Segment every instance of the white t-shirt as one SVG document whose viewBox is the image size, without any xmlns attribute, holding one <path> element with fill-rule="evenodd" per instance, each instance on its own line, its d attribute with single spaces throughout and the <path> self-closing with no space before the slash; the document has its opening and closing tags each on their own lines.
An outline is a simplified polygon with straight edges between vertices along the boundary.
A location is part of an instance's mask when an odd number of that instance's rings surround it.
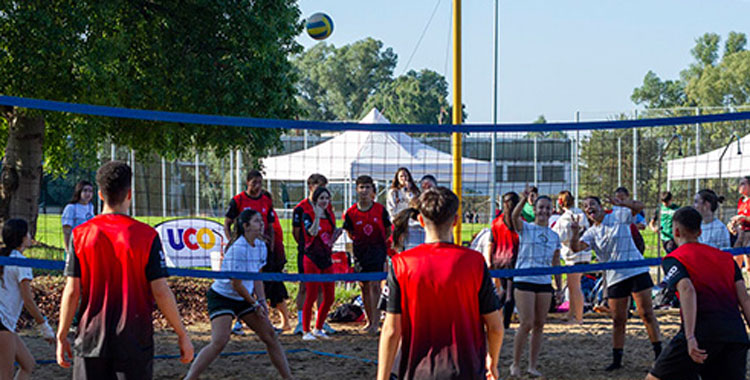
<svg viewBox="0 0 750 380">
<path fill-rule="evenodd" d="M 561 256 L 566 263 L 571 265 L 577 263 L 590 262 L 592 254 L 590 250 L 585 250 L 575 253 L 570 247 L 570 240 L 573 235 L 571 226 L 575 216 L 582 231 L 584 231 L 590 226 L 587 218 L 583 211 L 577 208 L 572 208 L 567 210 L 560 216 L 552 227 L 553 231 L 559 235 L 562 247 L 561 250 Z"/>
<path fill-rule="evenodd" d="M 698 242 L 720 249 L 729 248 L 731 245 L 729 232 L 725 225 L 718 219 L 714 218 L 710 223 L 702 223 L 701 228 L 702 232 L 698 239 Z"/>
<path fill-rule="evenodd" d="M 387 193 L 386 208 L 389 214 L 392 219 L 401 211 L 407 208 L 411 200 L 416 194 L 407 191 L 405 187 L 400 189 L 389 188 Z"/>
<path fill-rule="evenodd" d="M 93 218 L 94 216 L 94 209 L 93 204 L 89 203 L 85 205 L 78 203 L 72 203 L 67 205 L 66 205 L 63 211 L 61 221 L 63 226 L 69 225 L 74 228 L 83 223 Z"/>
<path fill-rule="evenodd" d="M 561 248 L 560 240 L 558 235 L 548 227 L 543 227 L 531 223 L 523 222 L 523 226 L 522 230 L 518 231 L 520 246 L 516 263 L 515 269 L 521 269 L 547 267 L 551 267 L 553 263 L 554 252 Z M 513 278 L 514 282 L 522 282 L 538 284 L 551 284 L 551 275 L 537 275 L 535 276 L 516 276 Z"/>
<path fill-rule="evenodd" d="M 643 257 L 633 241 L 629 225 L 633 223 L 634 218 L 630 209 L 623 207 L 614 207 L 611 214 L 606 214 L 601 224 L 590 226 L 583 235 L 581 240 L 594 250 L 600 262 L 627 261 L 642 260 Z M 648 273 L 648 267 L 638 267 L 610 270 L 605 271 L 607 287 L 642 273 Z"/>
<path fill-rule="evenodd" d="M 9 331 L 14 332 L 23 307 L 23 300 L 21 296 L 20 283 L 24 280 L 33 280 L 32 269 L 28 267 L 8 266 L 3 266 L 3 272 L 2 283 L 0 283 L 0 321 Z M 13 250 L 9 256 L 12 258 L 25 258 L 20 252 Z"/>
<path fill-rule="evenodd" d="M 265 243 L 257 238 L 255 241 L 255 247 L 251 246 L 243 235 L 233 243 L 225 254 L 221 266 L 221 271 L 234 272 L 243 272 L 258 273 L 266 263 L 267 251 Z M 211 286 L 214 291 L 225 297 L 240 301 L 245 300 L 233 287 L 231 283 L 231 279 L 216 279 Z M 254 280 L 242 280 L 242 283 L 251 295 L 254 290 Z"/>
</svg>

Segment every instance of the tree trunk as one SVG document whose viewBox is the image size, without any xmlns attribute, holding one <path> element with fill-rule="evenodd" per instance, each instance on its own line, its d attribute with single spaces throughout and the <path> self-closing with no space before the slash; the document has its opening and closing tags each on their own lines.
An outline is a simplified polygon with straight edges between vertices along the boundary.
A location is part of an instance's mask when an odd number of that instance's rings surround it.
<svg viewBox="0 0 750 380">
<path fill-rule="evenodd" d="M 11 218 L 22 218 L 28 222 L 31 236 L 35 236 L 38 213 L 38 205 L 42 176 L 43 140 L 45 129 L 44 117 L 28 117 L 21 114 L 18 109 L 15 108 L 5 114 L 8 121 L 8 139 L 0 173 L 0 224 Z"/>
</svg>

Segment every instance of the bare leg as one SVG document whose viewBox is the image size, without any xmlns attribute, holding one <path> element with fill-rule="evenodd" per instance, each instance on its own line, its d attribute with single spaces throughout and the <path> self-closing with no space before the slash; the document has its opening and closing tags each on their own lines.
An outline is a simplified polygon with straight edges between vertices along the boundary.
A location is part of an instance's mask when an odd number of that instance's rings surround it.
<svg viewBox="0 0 750 380">
<path fill-rule="evenodd" d="M 370 282 L 360 282 L 359 285 L 360 285 L 362 298 L 364 309 L 366 316 L 367 321 L 363 329 L 369 331 L 375 323 L 373 318 L 372 311 L 370 307 L 370 300 L 371 294 L 369 286 Z"/>
<path fill-rule="evenodd" d="M 26 380 L 30 379 L 33 370 L 36 364 L 34 357 L 18 335 L 14 334 L 16 339 L 15 361 L 19 363 L 20 368 L 16 374 L 15 380 Z"/>
<path fill-rule="evenodd" d="M 567 276 L 567 281 L 569 297 L 569 310 L 567 315 L 568 319 L 580 324 L 582 323 L 583 313 L 584 299 L 581 287 L 581 281 L 582 273 L 569 273 Z"/>
<path fill-rule="evenodd" d="M 625 297 L 623 298 L 609 298 L 608 303 L 611 311 L 613 322 L 613 348 L 617 349 L 621 349 L 624 347 L 625 337 L 625 331 L 627 319 L 627 313 L 629 301 L 629 297 Z"/>
<path fill-rule="evenodd" d="M 288 363 L 285 354 L 269 320 L 266 316 L 256 312 L 244 314 L 242 318 L 247 324 L 265 344 L 272 363 L 275 367 L 283 379 L 290 379 L 292 378 Z"/>
<path fill-rule="evenodd" d="M 379 326 L 381 313 L 377 307 L 378 299 L 380 292 L 380 281 L 369 281 L 370 301 L 370 307 L 372 316 L 372 320 L 370 328 L 370 333 L 377 334 Z"/>
<path fill-rule="evenodd" d="M 520 361 L 529 333 L 533 327 L 535 307 L 535 293 L 533 292 L 515 289 L 514 293 L 519 319 L 519 325 L 514 338 L 514 342 L 513 363 L 511 367 L 511 375 L 516 376 L 520 375 Z"/>
<path fill-rule="evenodd" d="M 649 288 L 633 294 L 632 295 L 635 301 L 639 314 L 645 325 L 649 338 L 652 343 L 658 342 L 661 340 L 658 322 L 654 314 L 651 296 L 651 288 Z"/>
<path fill-rule="evenodd" d="M 281 330 L 289 330 L 291 327 L 289 321 L 289 312 L 287 307 L 286 300 L 282 300 L 278 305 L 277 303 L 275 310 L 276 310 L 280 313 L 282 320 L 282 324 L 280 327 Z"/>
<path fill-rule="evenodd" d="M 541 348 L 543 337 L 543 330 L 546 320 L 552 296 L 552 293 L 536 293 L 535 298 L 533 321 L 531 336 L 530 350 L 529 371 L 532 374 L 536 376 L 541 376 L 537 368 L 537 364 Z"/>
<path fill-rule="evenodd" d="M 184 380 L 197 379 L 200 375 L 219 355 L 228 342 L 230 337 L 232 323 L 233 319 L 232 315 L 222 315 L 211 320 L 211 342 L 200 351 L 190 368 L 190 369 Z"/>
<path fill-rule="evenodd" d="M 0 379 L 11 379 L 13 376 L 15 356 L 17 341 L 17 336 L 13 332 L 7 331 L 2 331 L 0 334 L 0 347 L 3 348 L 0 354 Z"/>
</svg>

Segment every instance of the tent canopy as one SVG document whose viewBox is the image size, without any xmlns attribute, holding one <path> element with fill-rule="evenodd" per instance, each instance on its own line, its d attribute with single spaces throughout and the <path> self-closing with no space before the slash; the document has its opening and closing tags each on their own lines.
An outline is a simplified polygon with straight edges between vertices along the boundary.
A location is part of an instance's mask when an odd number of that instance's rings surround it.
<svg viewBox="0 0 750 380">
<path fill-rule="evenodd" d="M 387 181 L 392 179 L 399 167 L 407 167 L 416 180 L 427 174 L 433 174 L 441 183 L 450 182 L 452 175 L 452 155 L 429 146 L 402 132 L 383 132 L 347 131 L 327 141 L 305 150 L 264 159 L 265 172 L 264 179 L 305 181 L 310 174 L 317 173 L 323 174 L 331 181 L 354 180 L 360 175 L 368 175 L 378 181 Z M 462 159 L 463 182 L 476 182 L 486 183 L 492 170 L 490 162 L 464 158 Z M 359 123 L 390 123 L 377 109 L 372 109 Z"/>
<path fill-rule="evenodd" d="M 739 145 L 742 154 L 738 154 L 738 142 L 732 140 L 728 147 L 725 146 L 703 154 L 672 160 L 668 161 L 668 181 L 681 180 L 688 180 L 712 178 L 735 178 L 745 176 L 750 174 L 750 135 L 740 138 Z M 726 148 L 727 148 L 720 165 L 719 159 Z"/>
</svg>

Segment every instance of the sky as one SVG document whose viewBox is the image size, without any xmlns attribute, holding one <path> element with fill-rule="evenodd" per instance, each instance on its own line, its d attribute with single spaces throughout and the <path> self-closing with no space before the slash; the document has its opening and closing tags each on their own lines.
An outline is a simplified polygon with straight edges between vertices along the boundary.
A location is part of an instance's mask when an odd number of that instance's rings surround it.
<svg viewBox="0 0 750 380">
<path fill-rule="evenodd" d="M 693 60 L 690 52 L 696 38 L 707 32 L 719 33 L 723 44 L 730 30 L 750 34 L 750 0 L 634 0 L 624 1 L 602 0 L 499 0 L 498 122 L 532 122 L 541 114 L 549 121 L 571 121 L 578 110 L 582 120 L 606 119 L 613 114 L 632 111 L 638 107 L 629 99 L 633 89 L 641 85 L 645 74 L 651 69 L 663 79 L 675 79 Z M 451 42 L 450 25 L 452 0 L 387 0 L 373 1 L 351 0 L 299 0 L 302 18 L 317 12 L 327 13 L 334 20 L 334 33 L 325 41 L 339 47 L 369 37 L 379 40 L 398 54 L 398 64 L 394 72 L 397 77 L 409 70 L 431 69 L 444 75 L 452 89 Z M 493 119 L 493 46 L 494 0 L 463 0 L 462 5 L 462 99 L 469 116 L 466 123 L 490 123 Z M 296 40 L 306 48 L 318 42 L 303 33 Z M 417 42 L 435 9 L 435 14 L 417 50 Z M 406 65 L 412 52 L 414 58 Z"/>
</svg>

